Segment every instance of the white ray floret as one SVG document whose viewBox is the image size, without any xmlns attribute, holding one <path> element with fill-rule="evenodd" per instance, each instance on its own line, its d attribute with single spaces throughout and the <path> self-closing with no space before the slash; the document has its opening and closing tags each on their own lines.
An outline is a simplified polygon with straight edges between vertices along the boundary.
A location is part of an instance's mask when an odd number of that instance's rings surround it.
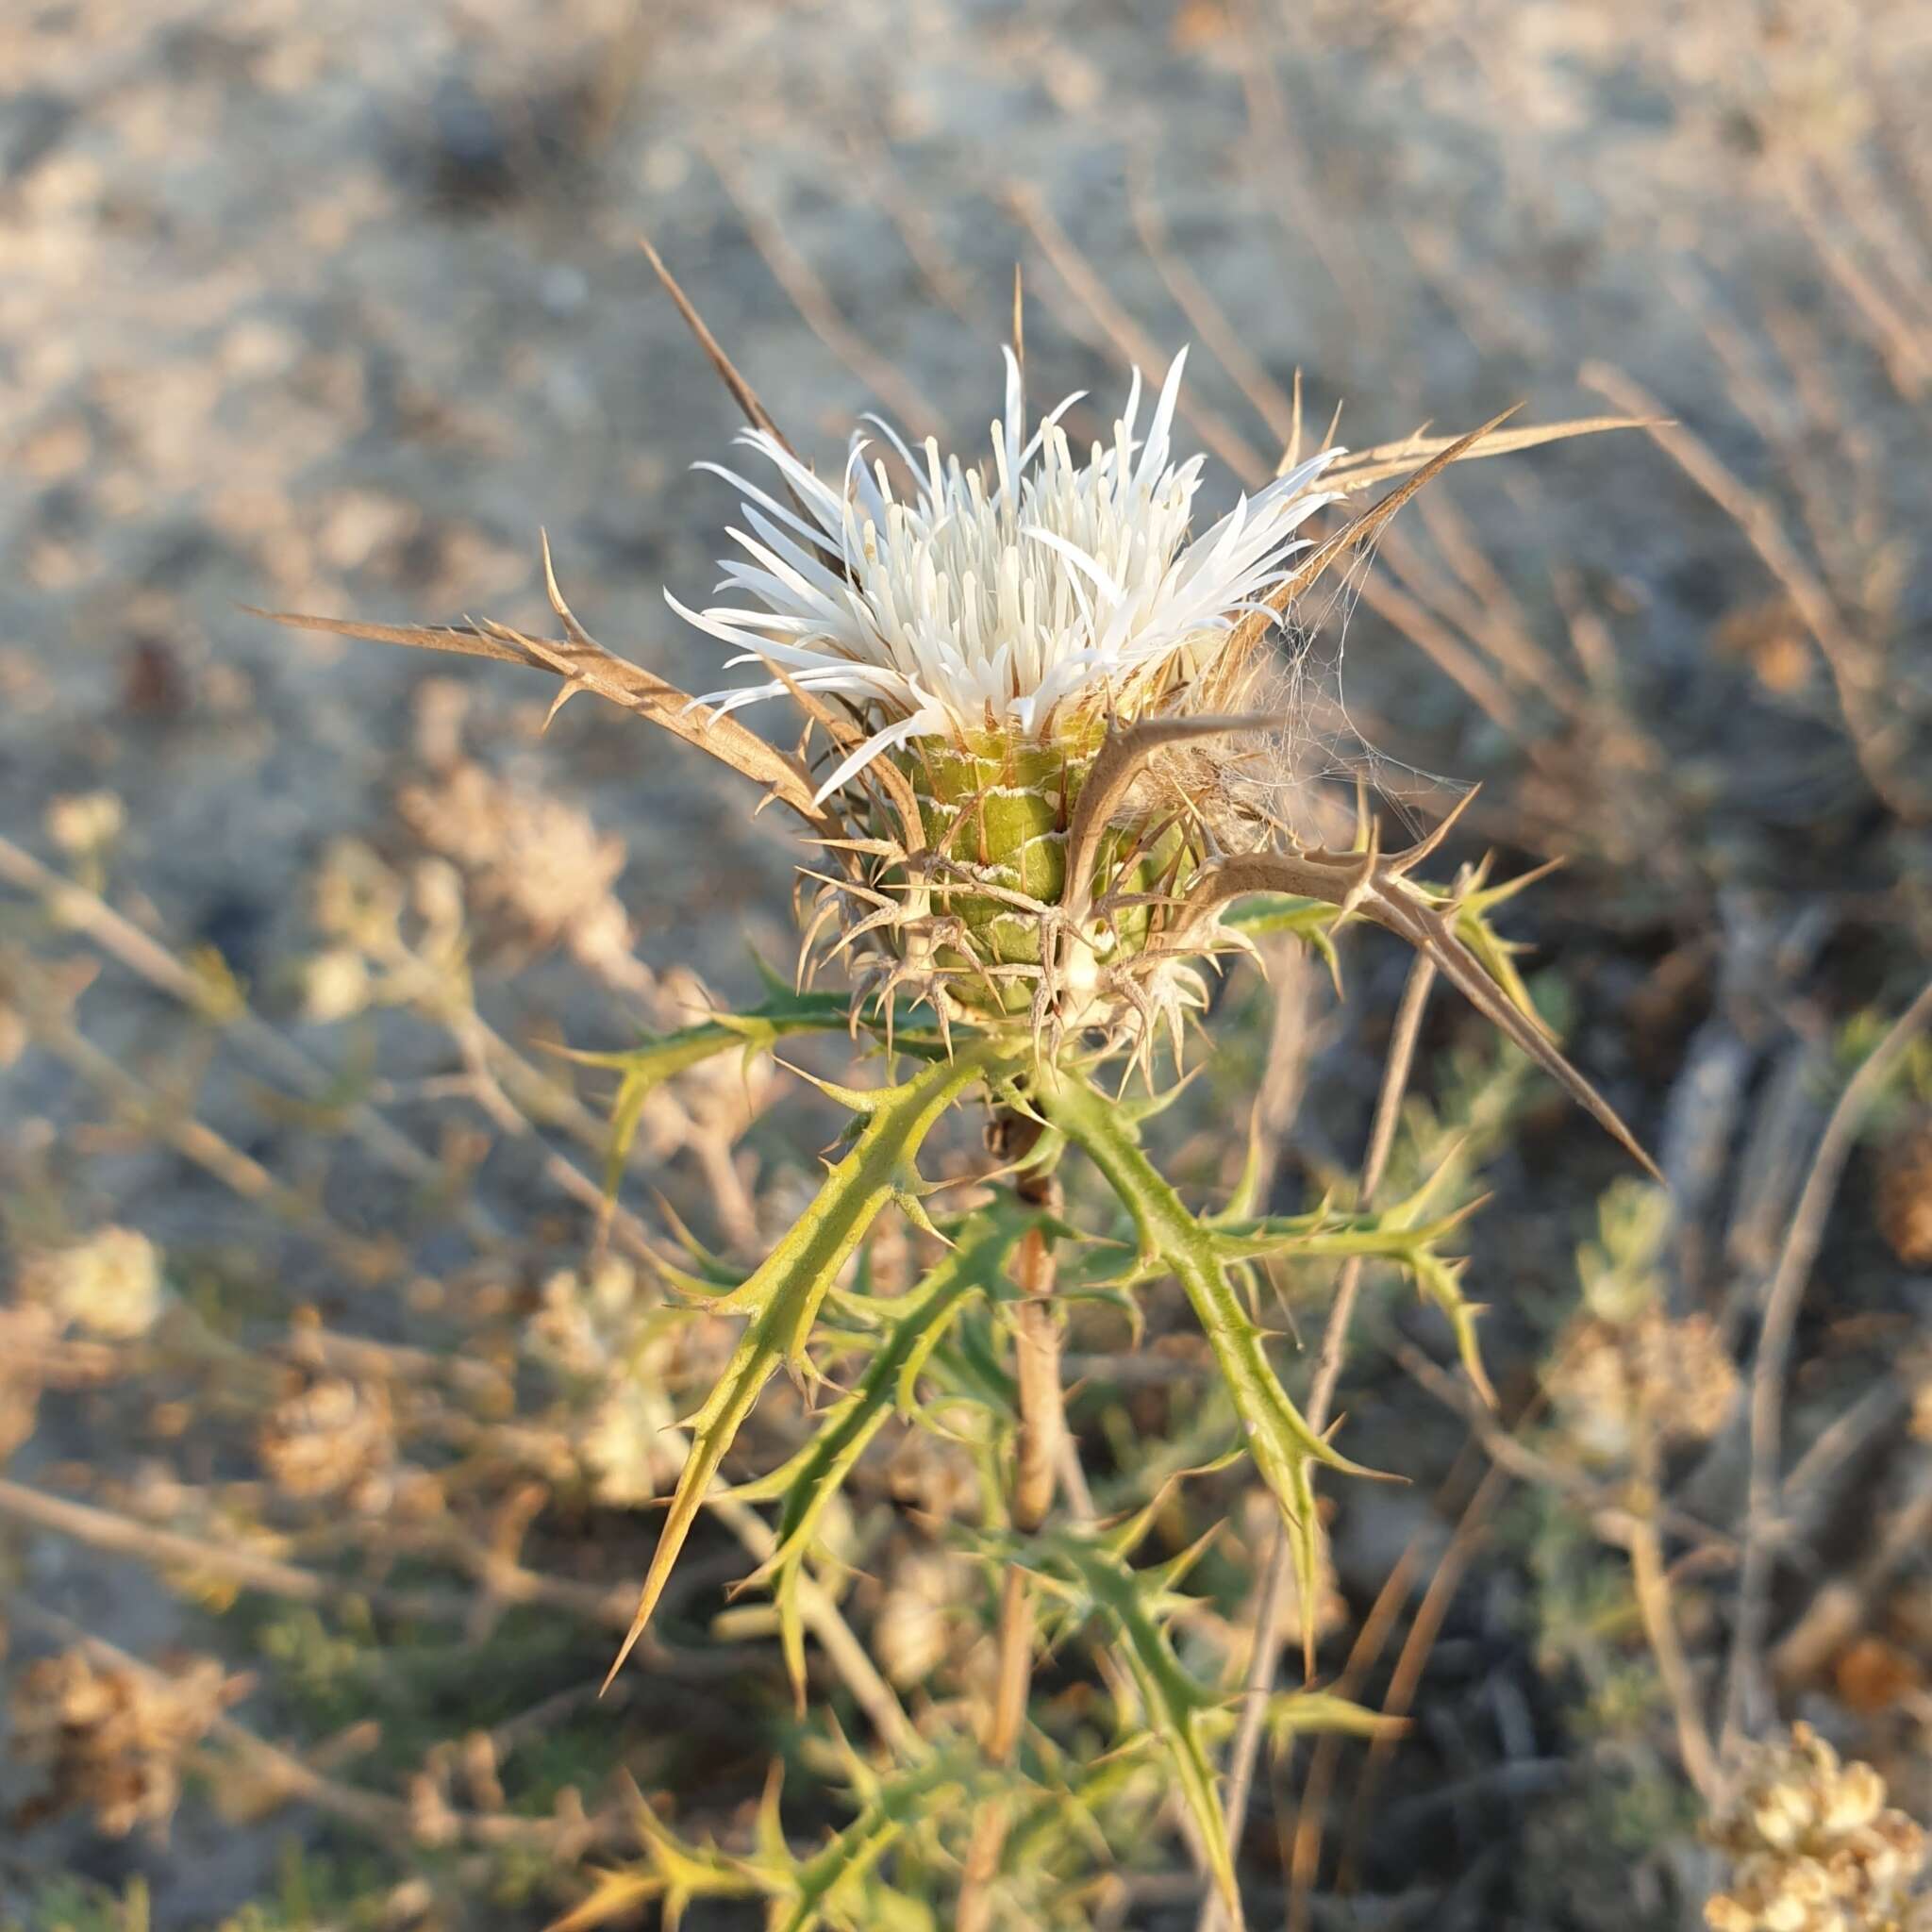
<svg viewBox="0 0 1932 1932">
<path fill-rule="evenodd" d="M 1191 514 L 1204 459 L 1170 462 L 1172 427 L 1186 350 L 1169 367 L 1143 441 L 1136 434 L 1142 385 L 1137 371 L 1112 439 L 1077 465 L 1058 418 L 1079 396 L 1067 397 L 1025 441 L 1021 371 L 1007 350 L 1007 414 L 991 425 L 991 476 L 946 458 L 932 438 L 916 457 L 889 424 L 877 423 L 914 477 L 911 498 L 901 499 L 882 461 L 867 466 L 865 439 L 855 435 L 840 489 L 832 488 L 763 430 L 739 438 L 774 463 L 790 503 L 719 464 L 701 464 L 741 491 L 743 527 L 728 532 L 745 557 L 724 560 L 720 591 L 739 600 L 694 611 L 666 593 L 678 614 L 737 650 L 728 666 L 758 665 L 775 675 L 703 697 L 723 713 L 796 690 L 846 700 L 869 733 L 830 774 L 817 795 L 825 799 L 883 752 L 921 736 L 980 744 L 990 736 L 1040 741 L 1109 706 L 1125 717 L 1165 687 L 1174 659 L 1186 651 L 1198 671 L 1238 619 L 1284 579 L 1301 523 L 1334 496 L 1314 487 L 1338 450 L 1326 450 L 1280 477 L 1190 541 Z"/>
</svg>

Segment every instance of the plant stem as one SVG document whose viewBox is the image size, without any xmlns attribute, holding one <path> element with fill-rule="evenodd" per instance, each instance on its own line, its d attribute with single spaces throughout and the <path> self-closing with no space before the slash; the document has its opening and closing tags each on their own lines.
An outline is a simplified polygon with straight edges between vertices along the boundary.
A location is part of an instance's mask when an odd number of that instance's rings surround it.
<svg viewBox="0 0 1932 1932">
<path fill-rule="evenodd" d="M 1657 1520 L 1659 1451 L 1653 1425 L 1644 1418 L 1629 1520 L 1623 1538 L 1631 1562 L 1636 1598 L 1646 1637 L 1672 1707 L 1683 1767 L 1707 1806 L 1716 1800 L 1720 1782 L 1717 1763 L 1702 1713 L 1696 1682 L 1679 1636 Z"/>
<path fill-rule="evenodd" d="M 1013 1507 L 1014 1528 L 1028 1535 L 1042 1524 L 1054 1501 L 1058 1465 L 1066 1430 L 1060 1366 L 1061 1324 L 1054 1304 L 1055 1262 L 1045 1231 L 1034 1226 L 1024 1235 L 1014 1261 L 1014 1276 L 1024 1297 L 1014 1311 L 1019 1421 Z M 1057 1213 L 1059 1189 L 1053 1175 L 1023 1178 L 1016 1191 L 1024 1202 Z"/>
<path fill-rule="evenodd" d="M 1029 1697 L 1035 1616 L 1033 1594 L 1023 1569 L 1009 1566 L 1003 1581 L 998 1644 L 998 1674 L 985 1749 L 989 1762 L 1005 1770 L 1016 1759 Z M 1008 1793 L 995 1792 L 985 1799 L 976 1811 L 963 1873 L 955 1924 L 958 1932 L 985 1932 L 991 1922 L 991 1889 L 1011 1819 Z"/>
<path fill-rule="evenodd" d="M 1014 1278 L 1024 1296 L 1014 1311 L 1019 1419 L 1011 1518 L 1016 1532 L 1028 1535 L 1040 1527 L 1051 1509 L 1067 1434 L 1060 1372 L 1061 1322 L 1053 1302 L 1056 1261 L 1044 1229 L 1032 1227 L 1024 1238 L 1013 1262 Z M 1016 1760 L 1030 1694 L 1035 1607 L 1025 1573 L 1016 1564 L 1006 1572 L 1002 1588 L 996 1687 L 984 1749 L 990 1762 L 1005 1770 Z M 958 1932 L 983 1932 L 991 1923 L 991 1889 L 1011 1819 L 1008 1797 L 996 1792 L 979 1806 L 966 1859 L 956 1920 Z M 1052 1173 L 1027 1173 L 1017 1180 L 1014 1191 L 1028 1205 L 1057 1215 L 1060 1206 L 1060 1186 Z M 1015 1129 L 1033 1124 L 1013 1120 Z"/>
</svg>

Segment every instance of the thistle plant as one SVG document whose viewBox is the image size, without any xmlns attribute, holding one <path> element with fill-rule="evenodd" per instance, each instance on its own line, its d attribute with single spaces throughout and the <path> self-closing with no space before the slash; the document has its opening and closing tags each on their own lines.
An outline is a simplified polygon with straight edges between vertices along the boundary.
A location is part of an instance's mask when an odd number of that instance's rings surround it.
<svg viewBox="0 0 1932 1932">
<path fill-rule="evenodd" d="M 1392 930 L 1643 1161 L 1627 1129 L 1546 1034 L 1491 917 L 1517 885 L 1441 865 L 1452 816 L 1408 847 L 1389 851 L 1365 809 L 1346 850 L 1306 842 L 1282 812 L 1268 689 L 1273 636 L 1301 596 L 1365 546 L 1406 499 L 1451 463 L 1609 424 L 1409 440 L 1365 453 L 1289 450 L 1275 481 L 1195 532 L 1202 458 L 1174 459 L 1177 357 L 1144 419 L 1139 376 L 1108 437 L 1076 456 L 1059 406 L 1030 426 L 1018 325 L 986 463 L 908 447 L 888 425 L 823 475 L 792 447 L 665 273 L 664 281 L 746 415 L 755 475 L 707 463 L 741 499 L 719 604 L 673 607 L 729 651 L 737 680 L 696 699 L 598 645 L 570 609 L 542 548 L 557 638 L 487 622 L 432 630 L 284 616 L 280 622 L 533 665 L 622 706 L 732 767 L 796 820 L 812 855 L 800 868 L 798 971 L 751 1009 L 577 1060 L 614 1074 L 611 1188 L 653 1089 L 708 1058 L 771 1056 L 793 1034 L 844 1034 L 869 1071 L 850 1084 L 815 1083 L 853 1119 L 812 1202 L 749 1274 L 697 1246 L 658 1270 L 691 1310 L 742 1322 L 734 1349 L 698 1411 L 616 1671 L 648 1627 L 699 1513 L 723 1498 L 775 1510 L 769 1554 L 746 1585 L 768 1591 L 792 1683 L 805 1701 L 808 1594 L 842 1573 L 831 1526 L 845 1476 L 893 1418 L 971 1449 L 984 1474 L 979 1522 L 953 1526 L 958 1550 L 996 1581 L 995 1672 L 977 1716 L 884 1737 L 877 1759 L 839 1741 L 857 1822 L 808 1859 L 790 1852 L 772 1794 L 749 1853 L 686 1844 L 640 1806 L 641 1864 L 614 1875 L 571 1923 L 708 1893 L 765 1898 L 778 1925 L 933 1923 L 891 1904 L 957 1883 L 956 1924 L 1087 1923 L 1066 1848 L 1150 1824 L 1170 1805 L 1230 1921 L 1241 1914 L 1215 1757 L 1235 1712 L 1175 1643 L 1194 1550 L 1137 1565 L 1161 1498 L 1111 1518 L 1097 1512 L 1066 1423 L 1059 1342 L 1070 1303 L 1100 1300 L 1129 1316 L 1162 1280 L 1177 1281 L 1211 1350 L 1233 1424 L 1222 1461 L 1247 1457 L 1274 1497 L 1310 1604 L 1320 1557 L 1315 1471 L 1368 1475 L 1292 1399 L 1262 1313 L 1264 1266 L 1375 1260 L 1404 1274 L 1451 1323 L 1467 1373 L 1486 1390 L 1448 1214 L 1427 1181 L 1392 1205 L 1273 1214 L 1251 1177 L 1215 1207 L 1191 1206 L 1143 1144 L 1142 1124 L 1179 1091 L 1191 1031 L 1209 1027 L 1216 975 L 1273 932 L 1333 955 L 1336 931 L 1360 918 Z M 1120 1710 L 1114 1749 L 1077 1749 L 1026 1723 L 1036 1657 L 1087 1645 Z M 777 1469 L 727 1487 L 725 1458 L 780 1370 L 817 1400 L 803 1446 Z M 978 1108 L 988 1155 L 966 1197 L 945 1208 L 919 1160 L 942 1120 Z M 932 1262 L 910 1287 L 890 1293 L 873 1278 L 867 1243 L 896 1212 Z M 1371 1714 L 1308 1689 L 1257 1707 L 1273 1728 L 1374 1728 Z M 804 734 L 789 750 L 753 733 L 738 714 L 766 703 L 794 707 Z M 1067 1218 L 1074 1172 L 1107 1207 L 1083 1229 Z M 924 1878 L 894 1892 L 886 1856 Z"/>
</svg>

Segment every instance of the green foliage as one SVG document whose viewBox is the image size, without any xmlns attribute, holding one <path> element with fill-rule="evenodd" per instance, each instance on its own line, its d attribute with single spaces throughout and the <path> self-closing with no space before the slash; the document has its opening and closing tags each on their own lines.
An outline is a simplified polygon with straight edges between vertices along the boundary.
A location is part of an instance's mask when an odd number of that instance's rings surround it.
<svg viewBox="0 0 1932 1932">
<path fill-rule="evenodd" d="M 1432 1098 L 1412 1092 L 1403 1107 L 1402 1128 L 1385 1180 L 1393 1191 L 1419 1186 L 1426 1176 L 1435 1176 L 1440 1199 L 1450 1205 L 1471 1197 L 1474 1175 L 1509 1144 L 1535 1087 L 1533 1065 L 1499 1035 L 1479 1035 L 1457 1041 L 1431 1068 Z M 1555 1022 L 1556 999 L 1541 999 L 1538 1008 Z"/>
<path fill-rule="evenodd" d="M 1636 1179 L 1621 1179 L 1605 1191 L 1598 1203 L 1599 1239 L 1580 1245 L 1576 1259 L 1586 1305 L 1599 1319 L 1625 1325 L 1659 1301 L 1663 1290 L 1662 1274 L 1674 1210 L 1665 1190 Z"/>
<path fill-rule="evenodd" d="M 840 1296 L 838 1312 L 871 1357 L 853 1392 L 824 1412 L 811 1443 L 770 1474 L 732 1491 L 742 1501 L 782 1500 L 776 1549 L 746 1584 L 770 1584 L 777 1604 L 785 1657 L 802 1707 L 805 1684 L 804 1634 L 798 1585 L 819 1524 L 849 1472 L 888 1419 L 915 1411 L 919 1376 L 972 1296 L 998 1297 L 1014 1246 L 1042 1217 L 1002 1194 L 991 1208 L 963 1218 L 946 1230 L 954 1247 L 912 1291 L 894 1298 Z"/>
<path fill-rule="evenodd" d="M 383 1874 L 368 1858 L 331 1858 L 313 1856 L 292 1839 L 282 1841 L 275 1892 L 272 1899 L 252 1901 L 220 1924 L 216 1932 L 378 1932 L 388 1913 L 384 1896 L 387 1887 Z"/>
<path fill-rule="evenodd" d="M 399 1674 L 407 1639 L 386 1658 L 371 1641 L 366 1631 L 358 1636 L 331 1626 L 312 1606 L 291 1606 L 275 1607 L 259 1622 L 253 1634 L 262 1657 L 273 1666 L 281 1688 L 315 1721 L 325 1725 L 348 1723 L 358 1709 L 365 1708 L 373 1681 L 378 1674 Z"/>
<path fill-rule="evenodd" d="M 1318 1217 L 1300 1222 L 1216 1224 L 1192 1214 L 1141 1149 L 1133 1121 L 1075 1071 L 1062 1070 L 1060 1078 L 1037 1095 L 1045 1115 L 1089 1156 L 1128 1211 L 1140 1240 L 1143 1265 L 1151 1273 L 1169 1272 L 1180 1282 L 1202 1326 L 1241 1422 L 1248 1452 L 1277 1498 L 1291 1534 L 1304 1601 L 1314 1601 L 1319 1531 L 1310 1472 L 1318 1462 L 1350 1474 L 1372 1474 L 1342 1456 L 1310 1427 L 1281 1383 L 1267 1353 L 1267 1333 L 1255 1320 L 1231 1276 L 1230 1264 L 1263 1255 L 1306 1259 L 1374 1252 L 1406 1266 L 1453 1317 L 1467 1360 L 1474 1361 L 1474 1308 L 1462 1301 L 1453 1268 L 1435 1255 L 1433 1243 L 1451 1223 L 1415 1225 L 1427 1194 L 1412 1198 L 1388 1216 L 1364 1217 L 1355 1225 L 1328 1227 Z"/>
<path fill-rule="evenodd" d="M 1534 1491 L 1525 1493 L 1512 1507 L 1509 1520 L 1512 1536 L 1526 1551 L 1534 1585 L 1532 1639 L 1541 1671 L 1553 1676 L 1574 1672 L 1589 1687 L 1591 1700 L 1601 1709 L 1623 1702 L 1622 1675 L 1632 1667 L 1631 1651 L 1641 1641 L 1642 1625 L 1628 1566 L 1594 1534 L 1590 1524 L 1554 1497 Z M 1642 1701 L 1648 1710 L 1661 1692 L 1647 1659 L 1641 1667 L 1646 1684 Z"/>
<path fill-rule="evenodd" d="M 331 1734 L 380 1711 L 381 1740 L 362 1761 L 365 1769 L 406 1773 L 420 1766 L 425 1753 L 448 1739 L 454 1710 L 472 1727 L 503 1722 L 557 1688 L 560 1674 L 575 1668 L 576 1633 L 555 1618 L 523 1607 L 508 1610 L 482 1641 L 456 1639 L 445 1628 L 391 1621 L 378 1627 L 353 1602 L 327 1615 L 309 1606 L 281 1606 L 246 1594 L 228 1614 L 266 1667 L 278 1698 L 316 1732 Z M 514 1779 L 507 1779 L 509 1801 L 519 1810 L 539 1810 L 563 1783 L 586 1787 L 604 1777 L 623 1747 L 623 1736 L 608 1721 L 551 1727 L 519 1755 Z"/>
<path fill-rule="evenodd" d="M 1891 1071 L 1868 1122 L 1868 1126 L 1883 1126 L 1901 1108 L 1932 1107 L 1932 1036 L 1921 1034 L 1907 1044 L 1896 1067 Z M 1835 1085 L 1841 1086 L 1882 1042 L 1897 1017 L 1880 1007 L 1865 1007 L 1853 1013 L 1839 1026 L 1829 1044 L 1838 1077 Z"/>
<path fill-rule="evenodd" d="M 0 1920 L 0 1932 L 150 1932 L 150 1900 L 145 1880 L 131 1878 L 119 1896 L 105 1887 L 62 1874 L 32 1887 L 28 1906 L 29 1917 L 23 1921 L 10 1916 Z"/>
<path fill-rule="evenodd" d="M 648 1036 L 636 1047 L 608 1051 L 558 1049 L 562 1058 L 588 1067 L 616 1071 L 622 1078 L 611 1105 L 605 1178 L 606 1193 L 615 1197 L 650 1093 L 675 1075 L 732 1049 L 740 1049 L 746 1062 L 774 1050 L 780 1040 L 802 1032 L 844 1031 L 850 1017 L 850 1001 L 835 995 L 795 991 L 766 974 L 768 996 L 761 1005 L 743 1014 L 716 1013 L 708 1020 L 668 1035 Z"/>
<path fill-rule="evenodd" d="M 794 1860 L 779 1830 L 774 1795 L 760 1835 L 760 1853 L 774 1895 L 786 1909 L 774 1917 L 778 1932 L 808 1932 L 826 1923 L 844 1932 L 865 1932 L 874 1923 L 865 1883 L 881 1858 L 905 1835 L 948 1807 L 970 1801 L 985 1780 L 975 1753 L 938 1753 L 909 1771 L 889 1778 L 875 1777 L 855 1754 L 850 1757 L 856 1792 L 863 1802 L 857 1819 L 810 1858 Z"/>
<path fill-rule="evenodd" d="M 634 1919 L 639 1907 L 656 1903 L 667 1932 L 673 1932 L 696 1900 L 763 1900 L 773 1932 L 811 1932 L 823 1925 L 843 1932 L 925 1932 L 940 1923 L 912 1898 L 874 1884 L 876 1867 L 896 1845 L 970 1798 L 985 1780 L 984 1769 L 970 1751 L 934 1754 L 908 1771 L 881 1777 L 841 1740 L 839 1755 L 849 1780 L 856 1817 L 816 1852 L 801 1858 L 792 1852 L 782 1825 L 777 1781 L 769 1784 L 758 1814 L 753 1849 L 738 1854 L 684 1839 L 663 1823 L 633 1788 L 629 1813 L 643 1854 L 638 1862 L 601 1874 L 590 1896 L 550 1928 L 550 1932 L 574 1932 Z"/>
<path fill-rule="evenodd" d="M 1086 1628 L 1112 1661 L 1110 1680 L 1127 1699 L 1114 1738 L 1096 1759 L 1036 1732 L 1019 1764 L 1000 1771 L 941 1731 L 913 1759 L 876 1767 L 840 1743 L 854 1815 L 816 1854 L 795 1857 L 779 1824 L 775 1786 L 767 1795 L 751 1852 L 684 1840 L 641 1802 L 635 1809 L 641 1861 L 607 1873 L 564 1927 L 599 1925 L 656 1900 L 672 1924 L 696 1898 L 763 1900 L 773 1926 L 926 1924 L 933 1892 L 966 1848 L 937 1821 L 971 1817 L 976 1791 L 998 1792 L 1014 1832 L 1005 1870 L 1046 1923 L 1059 1923 L 1071 1848 L 1130 1810 L 1162 1790 L 1180 1796 L 1216 1887 L 1239 1918 L 1235 1870 L 1213 1757 L 1234 1724 L 1225 1691 L 1183 1665 L 1169 1628 L 1190 1603 L 1177 1585 L 1202 1548 L 1139 1571 L 1127 1559 L 1174 1485 L 1246 1453 L 1291 1522 L 1305 1586 L 1312 1591 L 1318 1528 L 1309 1476 L 1315 1464 L 1364 1474 L 1305 1421 L 1278 1377 L 1242 1285 L 1250 1266 L 1378 1258 L 1405 1272 L 1451 1316 L 1474 1374 L 1474 1314 L 1441 1247 L 1461 1215 L 1438 1211 L 1441 1175 L 1376 1214 L 1322 1207 L 1303 1216 L 1257 1216 L 1243 1190 L 1221 1215 L 1191 1212 L 1141 1149 L 1138 1124 L 1158 1108 L 1106 1098 L 1075 1066 L 1029 1067 L 1009 1048 L 984 1041 L 880 1091 L 824 1090 L 860 1116 L 858 1135 L 807 1211 L 753 1274 L 739 1282 L 710 1265 L 674 1283 L 708 1311 L 750 1317 L 729 1362 L 691 1423 L 692 1446 L 644 1586 L 640 1628 L 737 1431 L 779 1364 L 816 1377 L 811 1353 L 857 1371 L 787 1460 L 730 1491 L 737 1501 L 777 1505 L 774 1547 L 747 1583 L 772 1589 L 788 1671 L 802 1701 L 805 1679 L 803 1587 L 810 1564 L 838 1566 L 822 1541 L 829 1508 L 877 1433 L 894 1417 L 939 1428 L 934 1403 L 986 1415 L 985 1449 L 1008 1440 L 1017 1390 L 991 1314 L 1021 1292 L 1013 1277 L 1019 1245 L 1037 1230 L 1065 1244 L 1074 1232 L 1009 1184 L 941 1227 L 924 1220 L 913 1161 L 932 1125 L 975 1085 L 988 1085 L 1010 1120 L 1036 1124 L 1030 1165 L 1052 1166 L 1063 1145 L 1078 1148 L 1113 1190 L 1133 1239 L 1070 1247 L 1057 1294 L 1115 1306 L 1136 1324 L 1146 1285 L 1171 1274 L 1186 1292 L 1221 1371 L 1202 1427 L 1219 1441 L 1203 1457 L 1137 1475 L 1143 1505 L 1124 1525 L 1099 1534 L 1057 1522 L 1016 1542 L 1007 1527 L 998 1469 L 989 1469 L 986 1555 L 999 1570 L 1021 1569 L 1047 1605 L 1054 1644 Z M 877 1214 L 892 1200 L 947 1245 L 938 1263 L 900 1294 L 838 1282 Z M 1307 1729 L 1377 1730 L 1375 1714 L 1321 1692 L 1274 1696 L 1262 1715 L 1278 1739 Z"/>
<path fill-rule="evenodd" d="M 1470 1208 L 1441 1215 L 1430 1212 L 1456 1174 L 1447 1160 L 1403 1201 L 1374 1213 L 1339 1214 L 1325 1206 L 1306 1216 L 1254 1219 L 1208 1216 L 1224 1257 L 1245 1259 L 1264 1257 L 1294 1263 L 1368 1257 L 1391 1262 L 1410 1275 L 1420 1291 L 1441 1310 L 1453 1329 L 1465 1371 L 1487 1401 L 1494 1402 L 1477 1345 L 1475 1324 L 1483 1309 L 1464 1297 L 1459 1284 L 1464 1263 L 1442 1257 L 1439 1244 L 1465 1220 Z"/>
<path fill-rule="evenodd" d="M 635 1618 L 612 1673 L 645 1628 L 712 1480 L 741 1424 L 782 1361 L 798 1374 L 806 1369 L 806 1347 L 820 1308 L 837 1275 L 881 1210 L 891 1201 L 915 1204 L 921 1185 L 914 1163 L 921 1144 L 946 1109 L 1012 1055 L 1008 1043 L 987 1040 L 927 1066 L 901 1085 L 863 1092 L 827 1089 L 864 1119 L 852 1151 L 830 1171 L 818 1195 L 749 1279 L 709 1304 L 717 1313 L 746 1313 L 751 1321 L 710 1396 L 690 1422 L 691 1444 L 644 1582 Z"/>
<path fill-rule="evenodd" d="M 1191 1676 L 1181 1666 L 1163 1624 L 1175 1607 L 1169 1595 L 1191 1552 L 1169 1565 L 1138 1574 L 1129 1568 L 1122 1552 L 1068 1536 L 1058 1541 L 1053 1553 L 1076 1580 L 1086 1611 L 1103 1618 L 1139 1694 L 1141 1718 L 1168 1764 L 1223 1898 L 1239 1916 L 1239 1894 L 1227 1830 L 1202 1720 L 1218 1700 L 1216 1693 Z"/>
</svg>

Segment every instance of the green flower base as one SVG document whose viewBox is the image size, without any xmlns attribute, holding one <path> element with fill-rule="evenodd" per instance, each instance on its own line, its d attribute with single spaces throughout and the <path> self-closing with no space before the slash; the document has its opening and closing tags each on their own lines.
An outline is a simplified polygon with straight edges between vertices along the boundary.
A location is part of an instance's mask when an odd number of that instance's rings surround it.
<svg viewBox="0 0 1932 1932">
<path fill-rule="evenodd" d="M 941 947 L 939 964 L 994 967 L 1037 966 L 1042 958 L 1040 914 L 996 895 L 1011 891 L 1046 907 L 1059 907 L 1065 894 L 1068 826 L 1094 758 L 1086 745 L 992 741 L 976 747 L 933 744 L 918 746 L 909 774 L 929 847 L 972 874 L 972 879 L 939 880 L 931 894 L 935 915 L 958 919 L 971 936 L 974 959 Z M 1169 877 L 1186 842 L 1178 825 L 1158 829 L 1150 823 L 1111 827 L 1102 841 L 1098 870 L 1108 892 L 1155 893 Z M 1092 935 L 1093 951 L 1102 958 L 1129 956 L 1144 948 L 1160 908 L 1139 904 L 1124 909 Z M 1030 978 L 994 974 L 1000 1011 L 1024 1012 L 1033 999 Z M 967 1006 L 989 1006 L 993 996 L 985 979 L 970 973 L 952 982 L 954 996 Z M 975 891 L 975 882 L 997 890 Z"/>
</svg>

